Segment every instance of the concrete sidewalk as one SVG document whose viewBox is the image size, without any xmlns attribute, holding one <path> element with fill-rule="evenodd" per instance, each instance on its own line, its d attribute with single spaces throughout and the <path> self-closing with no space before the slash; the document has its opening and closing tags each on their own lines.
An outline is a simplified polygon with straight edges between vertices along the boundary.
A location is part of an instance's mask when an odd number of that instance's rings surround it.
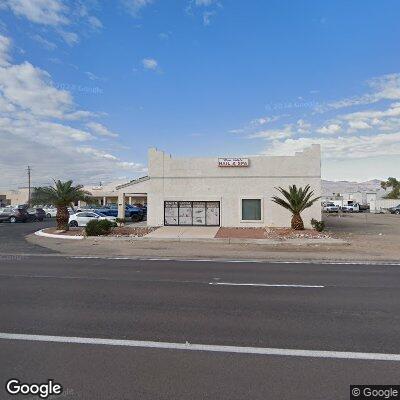
<svg viewBox="0 0 400 400">
<path fill-rule="evenodd" d="M 178 239 L 182 238 L 191 239 L 213 239 L 217 233 L 220 227 L 189 226 L 163 226 L 150 233 L 145 236 L 146 238 L 157 239 Z"/>
</svg>

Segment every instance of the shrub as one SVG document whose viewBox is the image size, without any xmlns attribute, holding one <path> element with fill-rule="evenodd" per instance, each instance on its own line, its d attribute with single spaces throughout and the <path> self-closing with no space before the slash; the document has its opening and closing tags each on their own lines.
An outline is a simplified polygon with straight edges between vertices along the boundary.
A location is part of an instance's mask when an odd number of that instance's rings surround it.
<svg viewBox="0 0 400 400">
<path fill-rule="evenodd" d="M 312 219 L 311 222 L 312 227 L 316 230 L 316 231 L 321 232 L 325 229 L 325 222 L 323 221 L 319 221 L 315 219 Z"/>
<path fill-rule="evenodd" d="M 127 220 L 124 218 L 116 218 L 116 222 L 118 225 L 119 226 L 123 226 L 126 222 Z"/>
<path fill-rule="evenodd" d="M 95 236 L 106 235 L 110 233 L 112 228 L 116 226 L 116 224 L 108 220 L 92 220 L 87 223 L 87 224 L 85 228 L 86 235 L 89 236 Z"/>
</svg>

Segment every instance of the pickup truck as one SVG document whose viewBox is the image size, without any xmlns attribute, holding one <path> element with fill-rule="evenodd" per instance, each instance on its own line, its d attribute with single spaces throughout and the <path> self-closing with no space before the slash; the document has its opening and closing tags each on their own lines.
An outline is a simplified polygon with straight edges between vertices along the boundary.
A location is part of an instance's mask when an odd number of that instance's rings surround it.
<svg viewBox="0 0 400 400">
<path fill-rule="evenodd" d="M 360 212 L 360 208 L 358 203 L 352 203 L 354 204 L 343 205 L 341 208 L 342 212 L 346 212 L 351 213 L 356 212 Z"/>
<path fill-rule="evenodd" d="M 326 203 L 323 207 L 323 211 L 329 213 L 338 213 L 339 211 L 339 206 L 338 206 L 333 203 Z"/>
</svg>

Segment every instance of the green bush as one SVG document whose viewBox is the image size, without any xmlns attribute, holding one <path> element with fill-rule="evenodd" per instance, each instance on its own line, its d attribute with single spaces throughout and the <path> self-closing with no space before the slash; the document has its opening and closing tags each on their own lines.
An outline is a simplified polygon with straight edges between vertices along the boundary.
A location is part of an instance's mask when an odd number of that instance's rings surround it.
<svg viewBox="0 0 400 400">
<path fill-rule="evenodd" d="M 115 223 L 108 220 L 92 220 L 87 223 L 87 224 L 85 228 L 86 235 L 89 236 L 95 236 L 106 235 L 110 233 L 112 228 L 116 226 L 116 224 Z"/>
<path fill-rule="evenodd" d="M 325 222 L 323 221 L 319 221 L 315 219 L 312 219 L 311 222 L 312 227 L 317 231 L 320 232 L 324 231 L 325 227 Z"/>
<path fill-rule="evenodd" d="M 128 221 L 124 218 L 116 218 L 116 223 L 120 226 L 122 226 Z"/>
</svg>

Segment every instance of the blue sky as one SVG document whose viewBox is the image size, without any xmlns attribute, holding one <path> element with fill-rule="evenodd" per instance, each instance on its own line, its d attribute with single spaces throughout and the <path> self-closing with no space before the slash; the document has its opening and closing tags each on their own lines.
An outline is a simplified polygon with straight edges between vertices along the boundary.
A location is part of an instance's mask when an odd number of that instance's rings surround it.
<svg viewBox="0 0 400 400">
<path fill-rule="evenodd" d="M 400 3 L 395 0 L 314 1 L 140 0 L 97 1 L 25 0 L 2 0 L 0 5 L 0 146 L 9 150 L 0 159 L 1 175 L 0 188 L 24 185 L 26 164 L 32 164 L 36 184 L 48 183 L 52 178 L 70 178 L 83 183 L 132 178 L 146 173 L 147 148 L 154 146 L 178 156 L 225 156 L 267 154 L 291 154 L 313 143 L 321 143 L 323 152 L 323 177 L 329 179 L 365 180 L 399 175 L 400 155 L 400 26 L 398 22 Z"/>
</svg>

